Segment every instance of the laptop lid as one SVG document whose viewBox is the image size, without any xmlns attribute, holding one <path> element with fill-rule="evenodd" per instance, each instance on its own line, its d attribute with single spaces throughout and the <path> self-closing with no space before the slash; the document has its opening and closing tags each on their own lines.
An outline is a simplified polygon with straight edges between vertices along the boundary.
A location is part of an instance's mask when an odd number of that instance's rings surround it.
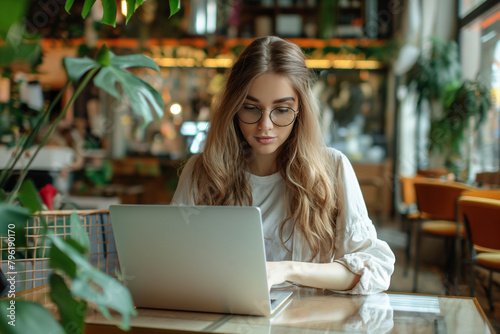
<svg viewBox="0 0 500 334">
<path fill-rule="evenodd" d="M 272 314 L 268 285 L 266 264 L 260 208 L 255 207 L 142 205 L 112 205 L 109 211 L 122 274 L 136 307 L 268 316 Z"/>
</svg>

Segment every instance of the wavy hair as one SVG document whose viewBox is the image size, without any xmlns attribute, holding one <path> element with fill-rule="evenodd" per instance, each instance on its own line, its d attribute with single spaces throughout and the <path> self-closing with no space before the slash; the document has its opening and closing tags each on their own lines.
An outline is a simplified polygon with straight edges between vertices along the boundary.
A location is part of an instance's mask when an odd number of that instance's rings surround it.
<svg viewBox="0 0 500 334">
<path fill-rule="evenodd" d="M 305 56 L 298 46 L 277 37 L 268 36 L 255 39 L 242 53 L 227 74 L 226 84 L 213 103 L 209 129 L 203 152 L 195 162 L 192 176 L 191 193 L 198 205 L 252 205 L 252 194 L 244 172 L 252 156 L 252 149 L 240 131 L 236 115 L 243 103 L 254 78 L 264 73 L 273 73 L 286 77 L 297 94 L 299 102 L 299 113 L 293 125 L 293 129 L 289 137 L 279 149 L 277 160 L 277 165 L 286 185 L 284 199 L 287 205 L 287 215 L 280 224 L 280 238 L 283 245 L 292 235 L 284 236 L 284 227 L 287 222 L 294 224 L 293 232 L 299 230 L 305 238 L 312 252 L 312 259 L 319 255 L 320 261 L 327 262 L 334 255 L 335 221 L 337 210 L 337 199 L 335 195 L 336 182 L 333 171 L 333 161 L 329 158 L 318 121 L 318 104 L 311 91 L 312 76 L 305 63 Z"/>
</svg>

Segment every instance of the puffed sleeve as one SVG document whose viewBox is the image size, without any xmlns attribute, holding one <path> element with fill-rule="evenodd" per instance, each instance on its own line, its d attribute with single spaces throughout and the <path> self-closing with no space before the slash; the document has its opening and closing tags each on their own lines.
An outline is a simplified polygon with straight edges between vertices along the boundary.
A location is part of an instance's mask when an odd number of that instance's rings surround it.
<svg viewBox="0 0 500 334">
<path fill-rule="evenodd" d="M 198 155 L 195 155 L 188 160 L 183 169 L 181 173 L 177 187 L 171 202 L 171 205 L 194 205 L 194 197 L 189 195 L 190 190 L 190 186 L 192 182 L 192 173 L 196 159 L 198 158 Z"/>
<path fill-rule="evenodd" d="M 359 282 L 352 290 L 344 291 L 336 291 L 341 293 L 362 294 L 373 294 L 388 289 L 390 284 L 390 279 L 394 269 L 395 258 L 394 254 L 386 242 L 379 240 L 374 226 L 368 215 L 367 210 L 358 181 L 351 164 L 345 155 L 336 150 L 332 151 L 337 167 L 336 174 L 338 186 L 337 190 L 338 200 L 338 214 L 336 222 L 336 236 L 334 260 L 344 265 L 353 273 L 361 276 Z"/>
</svg>

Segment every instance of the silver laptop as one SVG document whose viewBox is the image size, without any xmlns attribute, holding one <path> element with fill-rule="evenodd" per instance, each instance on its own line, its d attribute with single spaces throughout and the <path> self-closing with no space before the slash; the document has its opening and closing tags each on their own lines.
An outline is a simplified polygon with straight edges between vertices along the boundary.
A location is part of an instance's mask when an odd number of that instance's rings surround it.
<svg viewBox="0 0 500 334">
<path fill-rule="evenodd" d="M 109 211 L 122 275 L 134 301 L 136 307 L 264 316 L 270 316 L 291 298 L 292 292 L 280 289 L 269 291 L 268 284 L 264 244 L 260 209 L 256 207 L 141 205 L 112 205 Z"/>
</svg>

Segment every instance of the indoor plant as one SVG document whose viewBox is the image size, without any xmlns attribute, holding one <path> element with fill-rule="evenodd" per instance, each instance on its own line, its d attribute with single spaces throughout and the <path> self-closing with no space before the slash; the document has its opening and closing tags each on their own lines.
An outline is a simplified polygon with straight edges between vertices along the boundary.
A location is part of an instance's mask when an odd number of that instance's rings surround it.
<svg viewBox="0 0 500 334">
<path fill-rule="evenodd" d="M 445 155 L 446 167 L 452 171 L 458 178 L 464 181 L 468 181 L 471 164 L 472 143 L 480 126 L 484 123 L 487 113 L 491 106 L 491 96 L 487 87 L 478 80 L 465 80 L 459 83 L 450 85 L 445 92 L 443 99 L 444 112 L 442 117 L 432 122 L 431 131 L 433 138 L 431 145 L 431 150 L 435 150 Z M 460 160 L 463 155 L 465 161 Z M 468 142 L 464 142 L 467 138 Z"/>
<path fill-rule="evenodd" d="M 410 70 L 407 77 L 408 87 L 414 85 L 418 95 L 416 108 L 417 112 L 417 168 L 420 169 L 425 165 L 421 158 L 429 156 L 429 168 L 441 168 L 444 164 L 444 157 L 436 152 L 429 151 L 433 138 L 432 130 L 429 134 L 429 138 L 425 138 L 420 135 L 421 131 L 420 126 L 422 118 L 427 117 L 430 125 L 435 120 L 441 119 L 444 111 L 443 104 L 443 97 L 447 89 L 451 85 L 456 85 L 460 82 L 461 70 L 458 55 L 458 47 L 455 41 L 444 41 L 438 38 L 434 37 L 430 39 L 431 47 L 427 53 L 421 53 L 416 63 Z M 430 111 L 428 116 L 424 116 L 424 110 L 426 104 Z M 427 147 L 423 147 L 425 142 Z"/>
<path fill-rule="evenodd" d="M 150 58 L 140 55 L 116 56 L 104 46 L 97 53 L 96 59 L 84 58 L 65 58 L 64 63 L 68 76 L 68 81 L 56 98 L 40 114 L 35 124 L 25 132 L 21 133 L 15 144 L 16 150 L 0 176 L 0 234 L 6 235 L 14 231 L 17 241 L 15 245 L 18 249 L 23 247 L 24 235 L 24 225 L 30 216 L 41 210 L 41 203 L 34 186 L 30 179 L 25 181 L 26 173 L 31 163 L 52 133 L 70 106 L 89 82 L 93 80 L 95 85 L 117 98 L 127 97 L 134 111 L 144 116 L 146 120 L 152 119 L 151 108 L 158 114 L 162 113 L 163 103 L 161 95 L 146 83 L 125 69 L 132 67 L 145 67 L 158 70 L 157 66 Z M 50 297 L 58 307 L 60 322 L 56 321 L 48 311 L 39 304 L 10 298 L 0 301 L 0 332 L 8 333 L 82 333 L 83 329 L 87 302 L 94 302 L 105 315 L 109 315 L 108 308 L 114 309 L 122 314 L 121 328 L 129 328 L 129 316 L 134 313 L 133 304 L 127 289 L 115 280 L 90 266 L 85 256 L 88 251 L 89 242 L 88 237 L 80 224 L 78 216 L 74 214 L 71 221 L 71 238 L 64 240 L 50 232 L 45 235 L 51 244 L 50 261 L 56 272 L 50 276 L 51 289 Z M 30 0 L 20 0 L 3 5 L 0 17 L 0 66 L 8 66 L 12 63 L 37 58 L 40 51 L 39 44 L 35 41 L 26 39 L 24 19 Z M 23 170 L 14 188 L 9 193 L 3 189 L 6 181 L 42 126 L 49 124 L 49 130 Z M 57 118 L 48 124 L 48 117 L 63 93 L 73 82 L 79 83 L 74 93 Z M 104 11 L 102 22 L 115 26 L 117 8 L 115 0 L 101 0 Z M 127 21 L 145 0 L 126 0 L 128 9 L 127 14 Z M 96 0 L 85 0 L 82 11 L 84 18 L 90 11 Z M 171 16 L 180 8 L 180 0 L 169 0 Z M 52 2 L 56 5 L 64 3 L 67 11 L 72 8 L 74 0 Z M 15 322 L 7 316 L 12 315 L 12 305 L 14 305 Z M 116 83 L 120 83 L 121 93 L 116 88 Z M 67 275 L 67 279 L 62 278 L 61 274 Z M 108 287 L 113 285 L 112 293 Z M 17 107 L 15 102 L 10 108 Z"/>
</svg>

